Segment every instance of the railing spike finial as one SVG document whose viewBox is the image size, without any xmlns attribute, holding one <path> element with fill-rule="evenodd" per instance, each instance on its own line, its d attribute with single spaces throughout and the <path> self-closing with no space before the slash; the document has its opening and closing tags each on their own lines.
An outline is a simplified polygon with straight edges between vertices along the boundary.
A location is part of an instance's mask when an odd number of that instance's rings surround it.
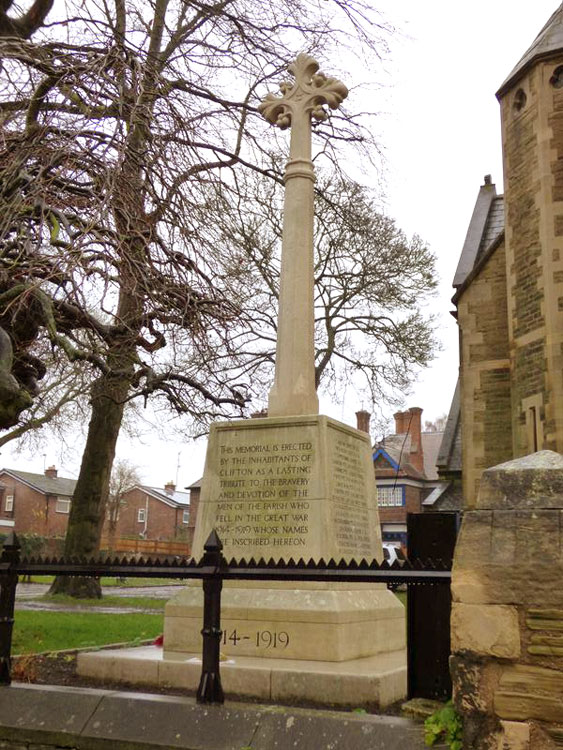
<svg viewBox="0 0 563 750">
<path fill-rule="evenodd" d="M 209 535 L 204 545 L 204 550 L 207 552 L 218 552 L 223 549 L 223 545 L 215 529 L 213 529 Z"/>
</svg>

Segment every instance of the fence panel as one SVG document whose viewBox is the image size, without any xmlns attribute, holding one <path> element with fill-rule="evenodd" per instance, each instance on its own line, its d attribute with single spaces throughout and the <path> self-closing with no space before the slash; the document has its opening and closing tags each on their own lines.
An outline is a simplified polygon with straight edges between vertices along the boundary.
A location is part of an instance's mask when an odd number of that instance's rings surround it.
<svg viewBox="0 0 563 750">
<path fill-rule="evenodd" d="M 112 554 L 141 555 L 145 557 L 153 555 L 176 556 L 189 556 L 191 549 L 188 542 L 180 542 L 157 540 L 134 539 L 118 538 L 113 541 L 112 548 Z M 100 542 L 100 549 L 108 549 L 109 545 L 109 539 L 104 536 Z"/>
<path fill-rule="evenodd" d="M 408 588 L 407 600 L 408 698 L 448 699 L 451 695 L 452 686 L 449 670 L 451 594 L 450 586 L 410 584 Z M 441 560 L 448 564 L 453 558 L 459 522 L 459 513 L 435 513 L 407 514 L 408 553 L 410 559 L 424 559 Z"/>
<path fill-rule="evenodd" d="M 369 561 L 302 560 L 227 560 L 222 554 L 222 543 L 214 530 L 204 546 L 205 553 L 199 562 L 192 558 L 152 559 L 76 559 L 20 558 L 20 546 L 15 533 L 9 533 L 0 557 L 0 685 L 10 684 L 10 653 L 16 588 L 19 575 L 115 576 L 188 579 L 202 580 L 204 591 L 202 658 L 202 672 L 197 698 L 200 702 L 220 703 L 223 699 L 220 675 L 219 650 L 221 635 L 221 589 L 224 580 L 279 581 L 298 583 L 302 581 L 322 581 L 332 585 L 347 582 L 367 584 L 376 583 L 399 584 L 430 586 L 449 589 L 452 574 L 449 565 L 433 561 L 407 560 L 404 564 Z"/>
</svg>

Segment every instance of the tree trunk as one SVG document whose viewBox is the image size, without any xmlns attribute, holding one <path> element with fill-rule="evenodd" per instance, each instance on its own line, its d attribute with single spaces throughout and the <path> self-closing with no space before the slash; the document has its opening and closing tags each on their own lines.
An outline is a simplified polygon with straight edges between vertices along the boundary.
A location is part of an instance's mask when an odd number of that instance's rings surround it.
<svg viewBox="0 0 563 750">
<path fill-rule="evenodd" d="M 86 445 L 84 450 L 80 472 L 72 502 L 64 549 L 65 558 L 94 556 L 98 553 L 101 527 L 100 520 L 100 511 L 103 499 L 108 490 L 110 475 L 115 453 L 115 448 L 121 425 L 125 400 L 130 386 L 130 379 L 123 374 L 119 377 L 110 374 L 101 376 L 94 384 L 92 396 L 92 409 Z M 49 594 L 62 593 L 79 598 L 101 598 L 101 587 L 98 579 L 91 577 L 79 577 L 57 576 L 50 589 Z"/>
</svg>

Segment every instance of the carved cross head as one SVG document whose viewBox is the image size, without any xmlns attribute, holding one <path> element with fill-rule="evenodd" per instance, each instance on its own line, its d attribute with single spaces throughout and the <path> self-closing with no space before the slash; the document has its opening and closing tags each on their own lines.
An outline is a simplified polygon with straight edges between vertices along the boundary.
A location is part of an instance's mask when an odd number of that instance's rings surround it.
<svg viewBox="0 0 563 750">
<path fill-rule="evenodd" d="M 294 75 L 294 82 L 284 82 L 280 84 L 281 97 L 269 92 L 258 108 L 259 112 L 271 123 L 283 129 L 290 127 L 294 116 L 298 110 L 302 112 L 310 112 L 312 118 L 321 121 L 327 119 L 328 115 L 323 106 L 327 105 L 332 109 L 337 109 L 348 94 L 348 88 L 337 79 L 328 77 L 318 71 L 319 66 L 316 60 L 307 54 L 301 53 L 292 64 L 288 67 L 288 71 Z"/>
</svg>

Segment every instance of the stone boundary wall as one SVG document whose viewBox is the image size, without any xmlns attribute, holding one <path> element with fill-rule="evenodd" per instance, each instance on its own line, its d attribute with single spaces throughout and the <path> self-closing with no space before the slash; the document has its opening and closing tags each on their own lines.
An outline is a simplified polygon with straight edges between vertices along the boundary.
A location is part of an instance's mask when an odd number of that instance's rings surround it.
<svg viewBox="0 0 563 750">
<path fill-rule="evenodd" d="M 456 549 L 452 573 L 451 668 L 455 702 L 464 719 L 464 750 L 552 750 L 563 747 L 563 456 L 551 451 L 540 452 L 498 465 L 485 471 L 482 477 L 476 510 L 465 513 Z"/>
<path fill-rule="evenodd" d="M 129 750 L 247 750 L 327 750 L 425 750 L 422 726 L 405 718 L 274 706 L 253 705 L 231 702 L 221 706 L 198 705 L 193 698 L 79 688 L 16 684 L 0 688 L 0 750 Z"/>
</svg>

